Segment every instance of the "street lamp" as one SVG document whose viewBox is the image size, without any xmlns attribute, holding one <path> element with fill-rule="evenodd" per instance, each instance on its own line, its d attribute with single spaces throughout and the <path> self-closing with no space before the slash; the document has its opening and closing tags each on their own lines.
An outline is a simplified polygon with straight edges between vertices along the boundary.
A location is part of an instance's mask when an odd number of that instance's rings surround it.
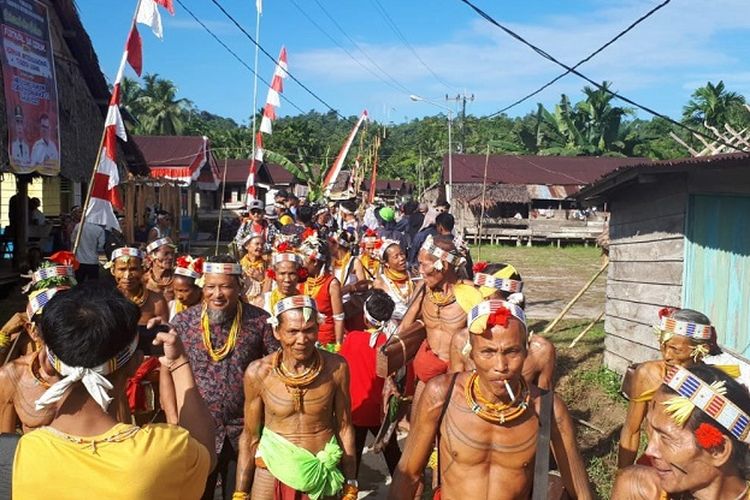
<svg viewBox="0 0 750 500">
<path fill-rule="evenodd" d="M 452 171 L 452 124 L 453 110 L 447 106 L 441 104 L 432 100 L 426 99 L 420 96 L 412 94 L 408 97 L 414 102 L 425 102 L 442 109 L 447 110 L 448 114 L 448 178 L 448 185 L 446 191 L 446 201 L 451 204 L 452 198 L 452 178 L 453 180 Z"/>
</svg>

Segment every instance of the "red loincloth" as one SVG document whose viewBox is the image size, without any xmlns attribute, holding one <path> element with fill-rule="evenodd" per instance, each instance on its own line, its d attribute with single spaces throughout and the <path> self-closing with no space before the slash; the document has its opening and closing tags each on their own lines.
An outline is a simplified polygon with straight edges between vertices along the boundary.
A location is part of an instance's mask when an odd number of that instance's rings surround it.
<svg viewBox="0 0 750 500">
<path fill-rule="evenodd" d="M 426 339 L 425 339 L 420 346 L 415 356 L 413 363 L 414 371 L 417 379 L 425 383 L 437 376 L 446 373 L 449 367 L 448 362 L 442 360 L 431 350 Z"/>
<path fill-rule="evenodd" d="M 157 370 L 160 365 L 158 358 L 154 356 L 146 358 L 138 368 L 133 376 L 127 380 L 126 391 L 131 412 L 141 411 L 146 410 L 145 395 L 145 390 L 141 382 L 151 373 Z"/>
<path fill-rule="evenodd" d="M 305 493 L 295 490 L 276 479 L 274 486 L 274 500 L 309 500 L 309 496 Z"/>
</svg>

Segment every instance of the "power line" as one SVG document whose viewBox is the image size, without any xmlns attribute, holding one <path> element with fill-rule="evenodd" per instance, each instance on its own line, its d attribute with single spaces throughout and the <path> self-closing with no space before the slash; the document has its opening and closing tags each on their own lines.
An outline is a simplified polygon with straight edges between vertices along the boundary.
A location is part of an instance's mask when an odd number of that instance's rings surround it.
<svg viewBox="0 0 750 500">
<path fill-rule="evenodd" d="M 580 61 L 571 68 L 575 69 L 590 60 L 630 31 L 636 26 L 662 8 L 672 1 L 666 0 L 655 7 L 642 16 L 598 49 L 585 58 Z M 501 114 L 535 96 L 567 75 L 572 71 L 567 70 L 538 89 L 498 111 L 488 116 L 488 118 Z"/>
<path fill-rule="evenodd" d="M 744 151 L 737 146 L 728 143 L 719 138 L 688 126 L 622 95 L 612 91 L 573 68 L 560 61 L 542 49 L 534 45 L 513 31 L 499 23 L 491 16 L 475 5 L 469 0 L 459 0 L 467 5 L 479 15 L 492 24 L 523 44 L 527 46 L 542 57 L 549 60 L 586 81 L 600 90 L 633 106 L 685 130 L 739 151 Z"/>
<path fill-rule="evenodd" d="M 312 24 L 330 40 L 342 50 L 355 62 L 361 67 L 375 77 L 398 92 L 402 92 L 402 89 L 381 76 L 372 69 L 364 64 L 337 40 L 332 36 L 319 24 L 300 6 L 296 0 L 289 0 L 299 11 Z"/>
<path fill-rule="evenodd" d="M 412 53 L 421 64 L 443 85 L 448 88 L 451 89 L 454 88 L 438 75 L 419 55 L 412 45 L 408 41 L 396 24 L 394 20 L 390 16 L 379 1 L 380 0 L 372 0 L 376 7 L 380 12 L 382 16 L 397 36 L 401 39 L 404 44 Z"/>
<path fill-rule="evenodd" d="M 256 73 L 254 69 L 250 66 L 233 50 L 224 42 L 204 23 L 180 0 L 176 0 L 179 5 L 198 23 L 225 49 L 242 65 L 266 85 L 270 87 L 270 83 L 262 77 Z M 282 94 L 279 95 L 302 114 L 306 113 L 301 108 L 287 97 Z M 253 113 L 257 113 L 257 110 L 253 110 Z"/>
<path fill-rule="evenodd" d="M 343 28 L 324 7 L 319 0 L 314 0 L 326 16 L 347 39 L 368 59 L 371 63 L 400 89 L 408 94 L 413 94 L 413 92 L 399 82 L 385 70 L 343 29 Z"/>
<path fill-rule="evenodd" d="M 272 55 L 261 45 L 257 42 L 249 32 L 220 4 L 218 0 L 211 0 L 234 25 L 268 58 L 276 64 L 277 63 L 276 58 Z M 349 120 L 341 114 L 324 100 L 303 83 L 295 76 L 287 70 L 286 72 L 289 77 L 319 102 L 335 113 L 336 115 L 345 120 Z"/>
</svg>

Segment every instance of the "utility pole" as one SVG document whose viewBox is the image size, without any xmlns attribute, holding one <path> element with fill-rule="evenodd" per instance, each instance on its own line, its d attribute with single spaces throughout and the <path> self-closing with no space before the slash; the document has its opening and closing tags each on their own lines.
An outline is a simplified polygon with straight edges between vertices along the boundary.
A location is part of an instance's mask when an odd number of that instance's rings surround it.
<svg viewBox="0 0 750 500">
<path fill-rule="evenodd" d="M 464 150 L 466 135 L 465 119 L 466 115 L 466 102 L 468 101 L 473 102 L 475 98 L 474 94 L 467 95 L 465 91 L 461 94 L 459 94 L 454 97 L 445 96 L 446 101 L 452 101 L 461 102 L 461 114 L 460 131 L 457 152 L 464 153 Z"/>
</svg>

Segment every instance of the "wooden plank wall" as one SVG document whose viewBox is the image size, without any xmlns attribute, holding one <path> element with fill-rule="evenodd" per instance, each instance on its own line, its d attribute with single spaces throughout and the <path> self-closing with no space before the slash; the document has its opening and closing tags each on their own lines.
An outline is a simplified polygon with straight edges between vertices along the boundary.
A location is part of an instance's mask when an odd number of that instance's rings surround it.
<svg viewBox="0 0 750 500">
<path fill-rule="evenodd" d="M 677 307 L 681 306 L 685 223 L 688 197 L 686 177 L 670 175 L 668 179 L 660 177 L 661 182 L 628 186 L 614 194 L 610 202 L 610 262 L 606 292 L 607 298 L 605 312 L 605 365 L 622 374 L 629 364 L 659 357 L 657 340 L 652 326 L 656 323 L 659 309 L 666 305 Z"/>
</svg>

